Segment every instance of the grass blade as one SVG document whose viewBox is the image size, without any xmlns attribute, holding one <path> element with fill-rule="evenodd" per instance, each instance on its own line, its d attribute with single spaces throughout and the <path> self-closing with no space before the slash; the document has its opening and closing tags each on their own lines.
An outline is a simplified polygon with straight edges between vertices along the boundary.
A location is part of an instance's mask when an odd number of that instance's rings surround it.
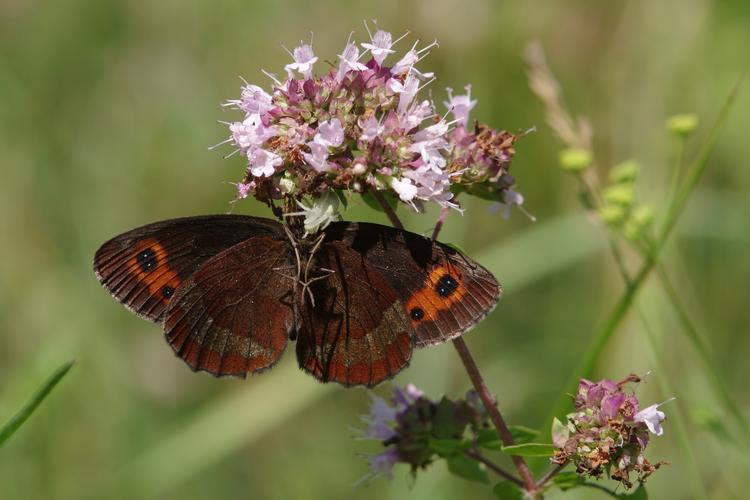
<svg viewBox="0 0 750 500">
<path fill-rule="evenodd" d="M 41 403 L 73 366 L 74 361 L 68 361 L 56 370 L 35 393 L 27 403 L 4 425 L 0 429 L 0 446 L 2 446 L 26 421 Z"/>
</svg>

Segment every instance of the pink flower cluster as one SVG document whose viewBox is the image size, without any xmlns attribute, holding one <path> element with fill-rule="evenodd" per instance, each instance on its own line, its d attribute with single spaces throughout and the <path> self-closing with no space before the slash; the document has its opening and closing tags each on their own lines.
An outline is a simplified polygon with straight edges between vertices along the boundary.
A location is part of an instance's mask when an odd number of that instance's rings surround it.
<svg viewBox="0 0 750 500">
<path fill-rule="evenodd" d="M 468 86 L 466 94 L 454 95 L 449 88 L 445 115 L 438 114 L 432 100 L 419 98 L 420 91 L 435 79 L 433 74 L 419 71 L 415 66 L 437 43 L 421 47 L 416 43 L 389 67 L 385 60 L 394 54 L 394 45 L 404 37 L 394 41 L 390 33 L 379 30 L 370 35 L 370 42 L 358 45 L 350 38 L 338 59 L 338 64 L 326 74 L 315 76 L 312 71 L 318 59 L 311 45 L 303 43 L 290 52 L 293 61 L 285 66 L 286 77 L 283 81 L 267 73 L 275 81 L 269 93 L 258 85 L 245 84 L 239 99 L 228 101 L 226 105 L 244 112 L 244 120 L 228 124 L 232 136 L 228 139 L 247 160 L 247 173 L 237 186 L 239 198 L 253 196 L 269 204 L 284 197 L 299 201 L 306 196 L 317 198 L 332 189 L 347 192 L 365 193 L 369 190 L 385 191 L 418 210 L 424 202 L 435 202 L 444 207 L 459 208 L 454 194 L 464 191 L 511 205 L 521 200 L 511 189 L 514 182 L 508 171 L 516 136 L 478 124 L 469 126 L 469 113 L 476 104 Z"/>
<path fill-rule="evenodd" d="M 636 472 L 639 481 L 643 481 L 662 464 L 652 464 L 642 455 L 649 441 L 649 432 L 659 436 L 663 433 L 662 423 L 666 416 L 657 403 L 639 411 L 639 403 L 634 394 L 624 391 L 627 384 L 641 381 L 637 375 L 631 375 L 618 383 L 611 380 L 604 380 L 597 382 L 581 379 L 575 401 L 576 411 L 568 415 L 566 425 L 556 419 L 552 433 L 553 444 L 558 448 L 552 461 L 559 464 L 573 461 L 579 474 L 596 477 L 607 471 L 611 478 L 621 482 L 627 487 L 631 487 L 630 474 Z"/>
</svg>

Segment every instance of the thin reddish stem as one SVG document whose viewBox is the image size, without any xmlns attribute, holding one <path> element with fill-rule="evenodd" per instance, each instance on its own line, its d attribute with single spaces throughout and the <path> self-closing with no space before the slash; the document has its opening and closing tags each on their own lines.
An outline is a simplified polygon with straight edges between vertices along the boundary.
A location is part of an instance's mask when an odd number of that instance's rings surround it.
<svg viewBox="0 0 750 500">
<path fill-rule="evenodd" d="M 514 444 L 511 433 L 500 412 L 497 403 L 488 388 L 462 337 L 454 338 L 453 343 L 476 390 L 494 425 L 498 431 L 499 437 L 506 447 Z M 539 491 L 526 461 L 521 456 L 511 455 L 512 460 L 522 479 L 524 489 L 530 493 L 536 496 Z M 404 226 L 393 209 L 387 202 L 380 192 L 373 190 L 374 197 L 380 204 L 394 227 L 404 230 Z M 448 212 L 442 213 L 433 232 L 433 241 L 438 236 Z"/>
<path fill-rule="evenodd" d="M 388 217 L 392 225 L 398 229 L 404 230 L 404 226 L 393 209 L 382 194 L 377 190 L 372 190 L 374 198 L 378 201 Z"/>
<path fill-rule="evenodd" d="M 493 462 L 476 450 L 467 450 L 466 454 L 471 458 L 481 463 L 494 472 L 504 478 L 522 487 L 524 486 L 524 483 L 519 479 Z"/>
<path fill-rule="evenodd" d="M 475 388 L 481 399 L 484 406 L 487 410 L 491 420 L 498 431 L 499 437 L 505 446 L 510 446 L 514 444 L 510 431 L 501 414 L 494 398 L 491 394 L 480 372 L 463 339 L 459 337 L 453 340 L 453 343 Z M 522 479 L 526 490 L 530 492 L 535 492 L 537 488 L 534 479 L 526 462 L 521 456 L 512 455 L 511 458 Z"/>
</svg>

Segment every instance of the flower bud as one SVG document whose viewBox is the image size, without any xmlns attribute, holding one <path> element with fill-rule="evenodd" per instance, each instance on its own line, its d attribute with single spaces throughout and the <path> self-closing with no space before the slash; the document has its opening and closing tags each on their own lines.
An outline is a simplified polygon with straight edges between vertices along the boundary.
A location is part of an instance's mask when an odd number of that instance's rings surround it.
<svg viewBox="0 0 750 500">
<path fill-rule="evenodd" d="M 645 204 L 635 208 L 630 215 L 623 229 L 623 233 L 626 238 L 631 241 L 637 241 L 642 236 L 644 232 L 653 222 L 655 215 L 655 210 L 653 206 L 649 204 Z"/>
<path fill-rule="evenodd" d="M 598 210 L 599 217 L 607 224 L 613 226 L 617 226 L 621 224 L 625 221 L 627 214 L 627 209 L 621 205 L 606 205 Z"/>
<path fill-rule="evenodd" d="M 633 184 L 629 183 L 623 184 L 614 184 L 604 189 L 603 194 L 605 201 L 609 204 L 619 205 L 625 207 L 632 205 L 634 198 L 634 189 Z"/>
<path fill-rule="evenodd" d="M 699 121 L 697 115 L 692 113 L 688 113 L 686 114 L 679 114 L 669 117 L 666 122 L 666 127 L 668 131 L 682 137 L 686 137 L 692 134 L 698 126 Z"/>
<path fill-rule="evenodd" d="M 579 172 L 584 170 L 589 166 L 590 166 L 593 160 L 593 155 L 589 150 L 581 148 L 568 148 L 559 152 L 559 159 L 562 169 L 571 172 Z"/>
<path fill-rule="evenodd" d="M 640 164 L 635 160 L 629 159 L 613 167 L 609 173 L 610 180 L 614 183 L 619 183 L 634 182 L 640 169 Z"/>
</svg>

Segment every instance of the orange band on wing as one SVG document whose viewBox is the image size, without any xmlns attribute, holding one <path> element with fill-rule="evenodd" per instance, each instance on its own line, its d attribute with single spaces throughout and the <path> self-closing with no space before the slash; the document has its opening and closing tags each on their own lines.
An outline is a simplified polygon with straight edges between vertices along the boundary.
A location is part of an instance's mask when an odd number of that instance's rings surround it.
<svg viewBox="0 0 750 500">
<path fill-rule="evenodd" d="M 148 238 L 139 242 L 133 249 L 133 256 L 127 262 L 127 267 L 136 277 L 141 282 L 147 286 L 151 295 L 162 298 L 165 303 L 181 282 L 177 272 L 171 269 L 166 261 L 168 253 L 160 243 L 154 238 Z"/>
<path fill-rule="evenodd" d="M 460 271 L 453 266 L 443 264 L 431 268 L 428 275 L 422 287 L 409 298 L 406 304 L 407 311 L 415 323 L 424 318 L 435 319 L 440 311 L 448 310 L 457 302 L 461 301 L 466 291 Z"/>
</svg>

